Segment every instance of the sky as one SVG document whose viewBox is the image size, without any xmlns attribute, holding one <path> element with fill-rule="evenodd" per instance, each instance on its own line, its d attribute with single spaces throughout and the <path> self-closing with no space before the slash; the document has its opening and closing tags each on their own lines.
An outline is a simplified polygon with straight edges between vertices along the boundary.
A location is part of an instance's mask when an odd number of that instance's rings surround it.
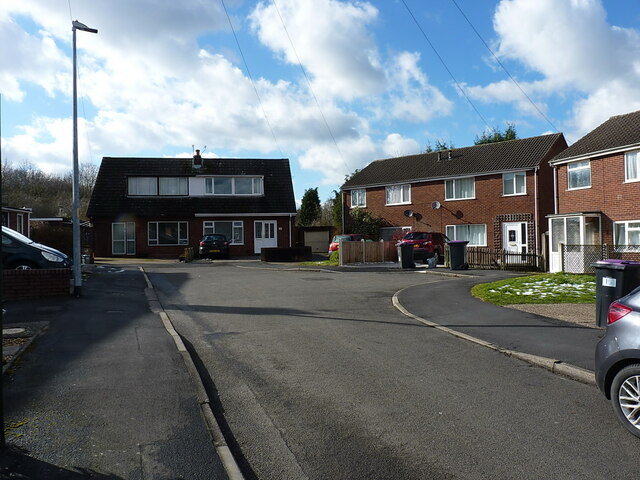
<svg viewBox="0 0 640 480">
<path fill-rule="evenodd" d="M 204 150 L 204 157 L 289 158 L 298 203 L 307 189 L 317 187 L 322 201 L 327 200 L 349 174 L 375 160 L 418 153 L 442 140 L 456 147 L 470 146 L 484 131 L 513 124 L 520 138 L 562 131 L 570 145 L 611 116 L 640 110 L 640 0 L 307 0 L 0 0 L 1 161 L 17 167 L 29 163 L 49 173 L 66 173 L 72 170 L 72 19 L 98 30 L 98 34 L 77 31 L 79 163 L 99 164 L 103 157 L 163 157 L 192 156 L 194 148 Z"/>
</svg>

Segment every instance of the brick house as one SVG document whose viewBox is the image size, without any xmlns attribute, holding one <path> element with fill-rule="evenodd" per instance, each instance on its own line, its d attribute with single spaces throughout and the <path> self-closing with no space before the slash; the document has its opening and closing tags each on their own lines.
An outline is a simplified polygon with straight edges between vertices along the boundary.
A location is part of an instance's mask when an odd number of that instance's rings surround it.
<svg viewBox="0 0 640 480">
<path fill-rule="evenodd" d="M 22 208 L 18 208 L 6 206 L 2 206 L 2 225 L 12 229 L 28 237 L 30 236 L 30 220 L 32 213 L 32 209 L 24 207 Z"/>
<path fill-rule="evenodd" d="M 96 256 L 134 256 L 159 258 L 166 257 L 177 258 L 187 246 L 197 247 L 200 239 L 205 233 L 224 233 L 230 241 L 230 255 L 235 256 L 258 255 L 263 247 L 289 247 L 295 243 L 294 231 L 296 208 L 288 159 L 256 159 L 202 158 L 197 150 L 193 158 L 103 158 L 87 213 L 93 225 L 93 247 Z"/>
<path fill-rule="evenodd" d="M 612 117 L 552 159 L 550 163 L 554 170 L 554 192 L 555 206 L 554 213 L 548 217 L 550 236 L 550 271 L 568 270 L 573 271 L 587 270 L 590 259 L 584 256 L 585 249 L 575 249 L 567 255 L 581 256 L 582 260 L 565 258 L 573 266 L 564 268 L 560 244 L 588 246 L 608 244 L 619 250 L 640 250 L 640 182 L 640 111 Z"/>
<path fill-rule="evenodd" d="M 517 252 L 541 252 L 540 237 L 546 230 L 545 216 L 553 211 L 553 173 L 548 161 L 568 146 L 561 133 L 529 138 L 374 161 L 342 185 L 345 231 L 350 231 L 349 212 L 351 208 L 362 208 L 382 219 L 386 225 L 381 232 L 381 239 L 393 240 L 407 230 L 444 232 L 452 240 L 469 240 L 469 246 L 489 247 Z"/>
</svg>

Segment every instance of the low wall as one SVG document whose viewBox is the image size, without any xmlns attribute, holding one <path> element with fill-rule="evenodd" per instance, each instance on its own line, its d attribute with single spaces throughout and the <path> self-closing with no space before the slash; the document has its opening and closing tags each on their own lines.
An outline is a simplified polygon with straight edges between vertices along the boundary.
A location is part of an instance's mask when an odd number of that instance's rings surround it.
<svg viewBox="0 0 640 480">
<path fill-rule="evenodd" d="M 13 300 L 42 297 L 47 296 L 63 296 L 72 294 L 72 273 L 70 269 L 34 269 L 30 270 L 2 270 L 2 300 Z"/>
<path fill-rule="evenodd" d="M 305 246 L 303 247 L 275 248 L 261 248 L 261 261 L 266 262 L 295 262 L 312 261 L 312 251 L 311 247 Z"/>
</svg>

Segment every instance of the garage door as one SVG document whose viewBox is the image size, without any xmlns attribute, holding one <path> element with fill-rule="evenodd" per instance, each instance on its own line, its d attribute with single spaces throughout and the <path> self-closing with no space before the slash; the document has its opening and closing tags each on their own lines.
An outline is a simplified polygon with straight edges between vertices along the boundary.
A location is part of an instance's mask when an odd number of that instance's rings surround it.
<svg viewBox="0 0 640 480">
<path fill-rule="evenodd" d="M 308 231 L 304 232 L 304 242 L 305 246 L 309 246 L 312 248 L 312 252 L 316 253 L 319 252 L 327 252 L 329 248 L 330 239 L 329 238 L 330 233 L 327 229 L 327 231 Z"/>
</svg>

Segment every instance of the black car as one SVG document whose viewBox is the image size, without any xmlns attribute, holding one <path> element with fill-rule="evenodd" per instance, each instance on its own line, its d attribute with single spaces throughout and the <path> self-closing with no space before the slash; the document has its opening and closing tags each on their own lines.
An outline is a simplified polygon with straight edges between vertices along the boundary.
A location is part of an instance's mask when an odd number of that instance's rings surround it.
<svg viewBox="0 0 640 480">
<path fill-rule="evenodd" d="M 614 302 L 609 306 L 608 321 L 606 335 L 601 339 L 596 348 L 595 363 L 595 373 L 597 386 L 611 402 L 614 412 L 623 425 L 635 436 L 640 437 L 640 286 L 629 294 Z"/>
<path fill-rule="evenodd" d="M 200 258 L 207 258 L 218 257 L 228 259 L 229 257 L 229 243 L 225 235 L 221 234 L 207 234 L 202 237 L 199 244 L 199 254 Z"/>
<path fill-rule="evenodd" d="M 3 225 L 2 230 L 2 265 L 3 269 L 18 269 L 22 270 L 39 269 L 69 268 L 73 265 L 71 259 L 63 253 L 53 248 L 37 243 L 25 236 Z"/>
</svg>

